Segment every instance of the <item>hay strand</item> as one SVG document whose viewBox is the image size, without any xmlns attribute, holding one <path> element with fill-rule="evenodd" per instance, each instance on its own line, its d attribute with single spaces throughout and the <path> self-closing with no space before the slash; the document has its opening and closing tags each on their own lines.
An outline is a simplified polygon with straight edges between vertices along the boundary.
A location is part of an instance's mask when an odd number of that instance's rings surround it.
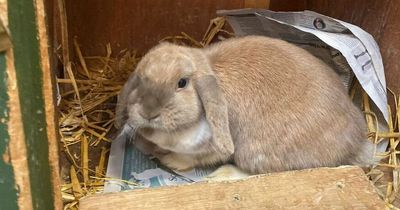
<svg viewBox="0 0 400 210">
<path fill-rule="evenodd" d="M 85 137 L 87 136 L 83 136 L 81 143 L 81 165 L 83 173 L 83 179 L 86 184 L 89 180 L 89 173 L 88 168 L 89 168 L 88 164 L 89 160 L 88 153 L 89 150 L 88 145 L 88 139 Z"/>
<path fill-rule="evenodd" d="M 88 78 L 92 78 L 91 77 L 87 68 L 87 66 L 84 58 L 83 57 L 82 53 L 78 44 L 76 37 L 75 37 L 73 41 L 75 49 L 76 52 L 79 60 L 83 68 L 85 73 Z"/>
<path fill-rule="evenodd" d="M 98 177 L 102 177 L 104 173 L 105 164 L 106 154 L 107 154 L 109 150 L 104 147 L 102 147 L 99 163 L 95 170 L 96 171 L 95 176 Z"/>
<path fill-rule="evenodd" d="M 75 198 L 79 199 L 80 198 L 84 195 L 83 191 L 80 185 L 78 178 L 77 173 L 74 166 L 71 166 L 70 173 L 71 180 L 72 186 L 72 192 Z"/>
</svg>

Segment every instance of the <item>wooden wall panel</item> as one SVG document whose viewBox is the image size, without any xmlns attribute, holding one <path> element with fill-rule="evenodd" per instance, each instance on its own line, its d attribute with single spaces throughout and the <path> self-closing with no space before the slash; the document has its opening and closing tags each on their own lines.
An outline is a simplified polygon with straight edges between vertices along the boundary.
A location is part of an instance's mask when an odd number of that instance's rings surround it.
<svg viewBox="0 0 400 210">
<path fill-rule="evenodd" d="M 296 11 L 303 10 L 305 9 L 306 1 L 307 0 L 270 0 L 270 9 L 276 11 Z"/>
<path fill-rule="evenodd" d="M 91 0 L 82 1 L 80 0 L 70 0 L 65 1 L 67 10 L 69 35 L 70 39 L 76 35 L 82 47 L 83 53 L 87 55 L 97 55 L 105 53 L 105 45 L 110 42 L 113 50 L 117 52 L 125 48 L 138 50 L 142 53 L 157 43 L 157 41 L 167 36 L 176 35 L 183 31 L 197 39 L 201 39 L 203 34 L 208 27 L 210 19 L 215 16 L 216 10 L 221 9 L 230 9 L 241 8 L 245 5 L 243 0 L 193 0 L 189 1 L 181 0 L 121 0 L 105 1 Z"/>
<path fill-rule="evenodd" d="M 11 114 L 21 115 L 21 120 L 16 119 L 17 129 L 22 128 L 19 132 L 23 132 L 24 136 L 22 140 L 26 146 L 26 156 L 20 153 L 14 154 L 21 158 L 26 158 L 28 169 L 29 177 L 31 201 L 34 209 L 60 209 L 61 206 L 54 206 L 61 203 L 61 195 L 59 185 L 54 181 L 53 176 L 57 176 L 51 171 L 57 168 L 57 160 L 55 154 L 50 162 L 49 158 L 50 152 L 54 152 L 55 139 L 53 134 L 50 145 L 49 137 L 47 132 L 55 128 L 49 125 L 47 119 L 51 118 L 54 119 L 54 107 L 50 107 L 51 113 L 44 105 L 51 105 L 48 100 L 51 95 L 44 93 L 51 92 L 46 79 L 50 75 L 47 54 L 45 57 L 45 51 L 47 51 L 47 43 L 44 16 L 44 1 L 18 0 L 20 1 L 8 1 L 8 8 L 9 28 L 13 43 L 13 53 L 12 53 L 14 64 L 13 68 L 15 75 L 16 86 L 12 88 L 18 92 L 20 109 L 20 113 L 16 112 Z M 26 194 L 27 186 L 20 186 L 22 193 Z M 13 136 L 13 138 L 19 138 L 22 136 Z"/>
<path fill-rule="evenodd" d="M 381 48 L 382 55 L 384 59 L 384 63 L 386 70 L 386 77 L 388 81 L 388 86 L 392 89 L 397 93 L 400 94 L 400 60 L 399 62 L 400 54 L 400 1 L 390 1 L 389 5 L 387 9 L 384 21 L 382 21 L 382 25 L 380 31 L 379 44 Z"/>
<path fill-rule="evenodd" d="M 244 7 L 247 8 L 269 8 L 270 0 L 244 0 Z"/>
</svg>

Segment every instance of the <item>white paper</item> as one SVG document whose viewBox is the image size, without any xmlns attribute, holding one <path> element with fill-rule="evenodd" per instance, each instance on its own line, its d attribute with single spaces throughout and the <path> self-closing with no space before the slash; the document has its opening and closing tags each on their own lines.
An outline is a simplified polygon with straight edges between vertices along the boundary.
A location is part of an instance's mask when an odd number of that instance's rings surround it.
<svg viewBox="0 0 400 210">
<path fill-rule="evenodd" d="M 150 156 L 143 155 L 140 151 L 136 150 L 134 146 L 134 142 L 129 143 L 129 139 L 130 127 L 125 125 L 120 135 L 112 142 L 106 176 L 111 179 L 106 181 L 104 192 L 115 192 L 132 189 L 143 188 L 166 186 L 176 185 L 202 181 L 206 179 L 216 168 L 201 169 L 197 168 L 189 171 L 183 172 L 174 171 L 163 167 L 152 160 Z M 128 182 L 121 181 L 126 179 Z M 132 183 L 136 183 L 138 185 L 130 184 Z"/>
</svg>

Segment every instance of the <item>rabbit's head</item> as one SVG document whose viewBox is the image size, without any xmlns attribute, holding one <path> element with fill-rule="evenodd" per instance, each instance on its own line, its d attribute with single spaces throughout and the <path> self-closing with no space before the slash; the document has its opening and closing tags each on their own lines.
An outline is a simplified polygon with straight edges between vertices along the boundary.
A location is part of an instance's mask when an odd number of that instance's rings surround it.
<svg viewBox="0 0 400 210">
<path fill-rule="evenodd" d="M 145 129 L 150 132 L 153 130 L 160 130 L 168 133 L 172 133 L 184 129 L 189 128 L 200 121 L 200 119 L 205 118 L 209 124 L 211 129 L 214 141 L 219 144 L 218 148 L 225 148 L 225 152 L 233 154 L 233 143 L 230 135 L 226 102 L 223 94 L 218 85 L 218 83 L 208 59 L 201 50 L 168 43 L 162 43 L 149 51 L 138 64 L 136 69 L 122 89 L 119 96 L 116 113 L 116 127 L 120 127 L 126 123 L 135 128 Z"/>
</svg>

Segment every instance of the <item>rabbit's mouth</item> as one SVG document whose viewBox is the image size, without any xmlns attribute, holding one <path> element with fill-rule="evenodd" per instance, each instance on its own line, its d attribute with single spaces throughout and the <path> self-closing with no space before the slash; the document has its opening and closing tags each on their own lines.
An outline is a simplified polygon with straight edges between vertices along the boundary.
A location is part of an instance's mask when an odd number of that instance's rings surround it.
<svg viewBox="0 0 400 210">
<path fill-rule="evenodd" d="M 128 124 L 129 124 L 133 127 L 140 128 L 157 129 L 161 129 L 162 127 L 162 123 L 160 117 L 159 117 L 152 119 L 148 119 L 138 116 L 134 116 L 136 117 L 133 117 L 128 120 Z"/>
<path fill-rule="evenodd" d="M 141 110 L 139 106 L 133 106 L 132 110 L 129 110 L 127 123 L 133 127 L 140 128 L 148 128 L 168 133 L 172 133 L 187 129 L 191 127 L 200 121 L 201 116 L 200 114 L 196 114 L 190 113 L 192 114 L 189 118 L 187 114 L 182 114 L 182 110 L 172 110 L 162 109 L 158 112 L 153 112 L 154 116 L 150 116 L 146 114 L 141 113 Z"/>
</svg>

